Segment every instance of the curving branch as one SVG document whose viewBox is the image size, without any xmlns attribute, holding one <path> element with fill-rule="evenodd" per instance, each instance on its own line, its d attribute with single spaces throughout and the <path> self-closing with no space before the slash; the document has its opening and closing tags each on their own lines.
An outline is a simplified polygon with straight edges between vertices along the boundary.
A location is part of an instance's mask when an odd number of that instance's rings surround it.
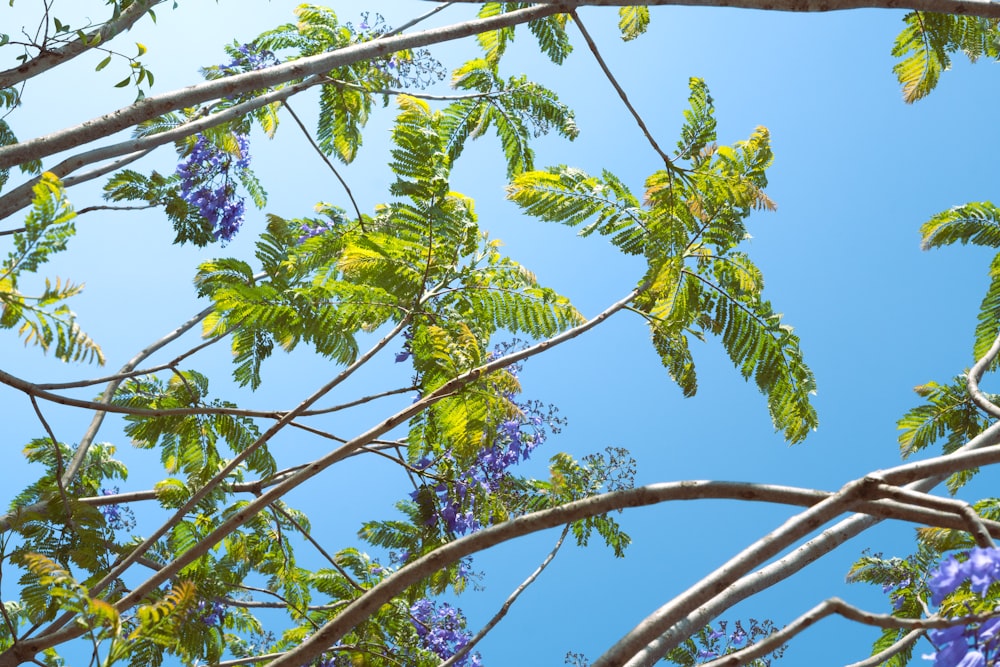
<svg viewBox="0 0 1000 667">
<path fill-rule="evenodd" d="M 735 604 L 788 578 L 850 539 L 882 521 L 873 515 L 856 514 L 840 521 L 786 555 L 751 573 L 742 576 L 734 582 L 698 603 L 671 601 L 652 614 L 604 654 L 593 667 L 614 664 L 630 667 L 650 667 L 671 649 Z M 971 440 L 955 453 L 897 467 L 878 474 L 884 483 L 912 482 L 905 488 L 918 491 L 929 491 L 944 480 L 951 472 L 974 467 L 998 460 L 1000 437 L 1000 421 Z M 629 638 L 642 633 L 644 638 L 640 643 L 627 643 Z"/>
<path fill-rule="evenodd" d="M 856 514 L 839 522 L 785 556 L 739 579 L 698 601 L 680 596 L 655 611 L 606 652 L 593 666 L 623 665 L 627 667 L 650 667 L 669 651 L 733 605 L 793 575 L 835 548 L 882 520 L 872 515 Z M 883 484 L 906 485 L 906 491 L 928 492 L 943 481 L 949 473 L 986 464 L 1000 448 L 1000 421 L 993 424 L 953 453 L 923 461 L 905 464 L 877 474 Z M 987 364 L 995 352 L 992 348 L 976 365 Z"/>
<path fill-rule="evenodd" d="M 692 481 L 688 482 L 658 484 L 605 494 L 573 502 L 562 506 L 525 515 L 452 542 L 400 569 L 396 574 L 377 585 L 346 608 L 343 613 L 281 659 L 273 663 L 273 667 L 290 667 L 306 663 L 320 654 L 328 646 L 336 642 L 388 600 L 435 571 L 466 556 L 518 537 L 610 511 L 655 504 L 669 500 L 687 500 L 706 497 L 785 502 L 803 491 L 784 487 L 726 482 Z M 812 505 L 809 511 L 818 516 L 827 513 L 831 505 L 848 502 L 851 496 L 862 493 L 865 486 L 876 483 L 873 478 L 863 478 L 845 486 L 845 491 L 837 494 L 824 494 L 824 499 Z M 944 514 L 949 522 L 962 521 L 953 515 Z M 999 451 L 994 453 L 995 460 L 1000 460 Z"/>
<path fill-rule="evenodd" d="M 365 231 L 362 214 L 355 198 L 349 186 L 346 181 L 333 164 L 329 158 L 318 145 L 305 125 L 286 100 L 283 105 L 299 128 L 309 144 L 337 179 L 343 188 L 355 211 L 361 231 Z"/>
<path fill-rule="evenodd" d="M 889 485 L 881 485 L 880 494 L 884 497 L 915 505 L 948 512 L 953 512 L 964 519 L 967 524 L 966 531 L 973 536 L 978 546 L 984 548 L 996 547 L 991 537 L 983 524 L 982 519 L 968 502 L 949 498 L 941 498 L 930 494 Z"/>
<path fill-rule="evenodd" d="M 979 383 L 984 373 L 1000 353 L 1000 335 L 998 335 L 994 342 L 983 358 L 978 360 L 968 374 L 967 379 L 967 388 L 974 403 L 987 413 L 995 417 L 1000 417 L 1000 407 L 993 403 L 979 388 Z"/>
<path fill-rule="evenodd" d="M 908 633 L 896 642 L 882 651 L 860 661 L 846 666 L 847 667 L 878 667 L 891 658 L 905 650 L 912 644 L 924 636 L 924 630 L 915 630 Z"/>
<path fill-rule="evenodd" d="M 878 614 L 865 611 L 834 597 L 824 601 L 756 644 L 709 662 L 703 663 L 701 667 L 736 667 L 747 664 L 753 660 L 765 656 L 785 644 L 793 637 L 828 616 L 836 614 L 855 622 L 885 629 L 906 629 L 913 630 L 940 629 L 985 621 L 996 616 L 996 614 L 972 615 L 960 618 L 947 618 L 935 617 L 924 619 L 899 618 L 888 614 Z"/>
</svg>

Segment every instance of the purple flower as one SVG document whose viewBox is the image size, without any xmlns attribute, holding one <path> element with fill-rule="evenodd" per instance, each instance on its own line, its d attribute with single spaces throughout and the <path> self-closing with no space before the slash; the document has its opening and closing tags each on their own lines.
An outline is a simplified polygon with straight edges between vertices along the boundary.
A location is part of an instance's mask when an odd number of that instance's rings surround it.
<svg viewBox="0 0 1000 667">
<path fill-rule="evenodd" d="M 931 578 L 928 585 L 932 593 L 932 603 L 938 605 L 948 595 L 956 590 L 966 577 L 966 570 L 963 563 L 961 563 L 952 555 L 945 559 L 931 574 Z"/>
<path fill-rule="evenodd" d="M 935 655 L 935 667 L 957 667 L 969 651 L 969 649 L 963 637 L 960 640 L 949 643 L 940 648 Z"/>
<path fill-rule="evenodd" d="M 1000 631 L 1000 616 L 987 621 L 979 628 L 978 637 L 980 645 L 995 648 L 990 645 L 995 642 Z"/>
<path fill-rule="evenodd" d="M 203 602 L 198 602 L 198 609 L 201 613 L 199 621 L 210 627 L 215 627 L 220 625 L 225 617 L 226 609 L 224 605 L 217 601 L 210 604 Z"/>
<path fill-rule="evenodd" d="M 229 52 L 233 56 L 231 62 L 219 66 L 219 70 L 228 75 L 262 69 L 279 63 L 277 56 L 269 50 L 256 51 L 250 44 L 244 44 Z"/>
<path fill-rule="evenodd" d="M 949 644 L 963 637 L 965 633 L 965 626 L 957 625 L 941 629 L 930 630 L 927 635 L 936 646 L 943 646 Z"/>
<path fill-rule="evenodd" d="M 116 503 L 98 507 L 100 512 L 103 514 L 108 527 L 114 530 L 127 530 L 134 527 L 134 516 L 129 508 Z M 111 488 L 102 488 L 100 492 L 102 496 L 109 496 L 117 494 L 119 490 L 118 486 Z"/>
<path fill-rule="evenodd" d="M 300 227 L 302 233 L 298 238 L 299 245 L 309 239 L 320 235 L 335 228 L 335 221 L 325 222 L 319 221 L 312 225 L 307 222 L 303 222 Z"/>
<path fill-rule="evenodd" d="M 998 580 L 998 572 L 1000 572 L 1000 550 L 993 548 L 982 548 L 976 547 L 971 550 L 965 565 L 971 584 L 972 591 L 984 596 L 992 582 Z"/>
<path fill-rule="evenodd" d="M 233 177 L 248 170 L 250 163 L 249 143 L 247 137 L 241 134 L 235 134 L 238 156 L 225 152 L 211 142 L 203 134 L 198 134 L 194 146 L 178 165 L 176 172 L 180 178 L 181 197 L 198 210 L 199 214 L 213 225 L 215 238 L 226 242 L 232 239 L 243 223 L 245 211 L 245 198 L 236 195 L 236 188 Z"/>
<path fill-rule="evenodd" d="M 465 629 L 466 619 L 460 610 L 446 603 L 439 605 L 423 597 L 410 607 L 411 619 L 421 648 L 432 652 L 443 660 L 450 657 L 466 646 L 472 635 Z M 481 664 L 481 658 L 476 654 L 466 656 L 456 664 L 462 667 L 474 667 Z"/>
<path fill-rule="evenodd" d="M 957 667 L 985 667 L 986 663 L 985 657 L 979 650 L 972 650 L 965 654 L 964 656 L 958 664 Z"/>
</svg>

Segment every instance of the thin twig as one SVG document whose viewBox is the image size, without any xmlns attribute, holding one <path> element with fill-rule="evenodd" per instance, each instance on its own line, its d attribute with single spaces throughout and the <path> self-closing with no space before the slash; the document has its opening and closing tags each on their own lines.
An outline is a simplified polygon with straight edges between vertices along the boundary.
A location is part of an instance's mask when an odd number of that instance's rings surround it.
<svg viewBox="0 0 1000 667">
<path fill-rule="evenodd" d="M 554 547 L 539 566 L 514 590 L 494 616 L 457 652 L 438 666 L 441 667 L 452 667 L 461 660 L 505 617 L 516 600 L 538 577 L 553 560 L 562 546 L 570 528 L 570 525 L 566 525 L 561 533 Z"/>
<path fill-rule="evenodd" d="M 401 33 L 407 29 L 422 22 L 456 3 L 453 2 L 445 2 L 422 15 L 408 21 L 399 27 L 379 36 L 379 40 Z"/>
<path fill-rule="evenodd" d="M 90 588 L 91 595 L 98 594 L 114 581 L 176 524 L 180 521 L 217 486 L 224 484 L 227 477 L 252 454 L 265 444 L 297 416 L 348 378 L 382 349 L 409 324 L 409 318 L 404 318 L 369 350 L 344 369 L 333 379 L 300 403 L 298 407 L 286 414 L 254 442 L 233 458 L 210 480 L 200 488 L 162 525 L 118 563 L 99 581 Z M 174 575 L 183 566 L 179 563 L 186 558 L 199 556 L 223 538 L 283 495 L 289 487 L 296 485 L 315 463 L 285 479 L 234 516 L 229 518 L 207 536 L 198 546 L 190 550 L 142 584 L 135 588 L 117 604 L 123 610 L 137 603 L 151 590 Z M 78 627 L 63 628 L 76 614 L 67 612 L 49 624 L 42 636 L 13 647 L 0 655 L 0 664 L 6 659 L 21 660 L 17 655 L 21 650 L 27 650 L 32 655 L 43 649 L 33 650 L 29 644 L 54 646 L 66 640 L 62 637 L 73 638 L 79 636 Z M 319 470 L 305 475 L 306 480 Z"/>
<path fill-rule="evenodd" d="M 64 464 L 59 442 L 50 426 L 41 411 L 35 398 L 30 396 L 31 403 L 37 417 L 51 440 L 56 463 L 55 480 L 63 505 L 67 525 L 74 533 L 76 529 L 72 516 L 72 511 L 70 506 L 69 497 L 66 491 L 64 479 Z"/>
<path fill-rule="evenodd" d="M 323 557 L 335 569 L 357 590 L 364 590 L 362 586 L 355 581 L 351 576 L 325 549 L 311 534 L 304 526 L 288 512 L 276 503 L 270 506 L 279 513 L 295 527 L 298 531 Z"/>
<path fill-rule="evenodd" d="M 211 338 L 195 346 L 166 363 L 151 367 L 88 380 L 83 380 L 60 383 L 54 383 L 34 384 L 39 390 L 49 390 L 79 388 L 109 382 L 114 382 L 141 376 L 150 375 L 159 371 L 175 369 L 180 362 L 198 352 L 225 339 L 225 335 L 219 335 Z"/>
<path fill-rule="evenodd" d="M 345 180 L 328 157 L 322 150 L 313 138 L 311 134 L 298 116 L 291 107 L 286 99 L 282 104 L 289 113 L 304 135 L 314 150 L 324 162 L 340 183 L 344 189 L 354 208 L 362 232 L 365 232 L 363 218 L 356 200 L 350 188 Z"/>
<path fill-rule="evenodd" d="M 147 210 L 157 207 L 153 204 L 147 204 L 145 205 L 94 205 L 82 208 L 75 212 L 77 216 L 96 211 L 124 211 Z"/>
<path fill-rule="evenodd" d="M 119 385 L 119 381 L 110 381 L 101 396 L 100 402 L 96 403 L 95 413 L 90 425 L 77 446 L 75 453 L 61 479 L 64 485 L 68 485 L 75 477 L 86 456 L 87 451 L 95 438 L 104 420 L 106 404 L 110 402 Z M 160 349 L 178 338 L 212 312 L 215 307 L 208 307 L 168 334 L 142 350 L 125 364 L 122 368 L 122 372 L 127 372 Z M 11 513 L 0 516 L 0 531 L 5 531 L 10 529 Z M 26 512 L 44 506 L 43 501 L 26 508 L 18 508 L 17 512 Z"/>
<path fill-rule="evenodd" d="M 629 100 L 627 95 L 610 70 L 600 53 L 596 44 L 582 22 L 576 10 L 572 9 L 570 13 L 574 21 L 595 57 L 602 70 L 624 104 L 637 123 L 640 129 L 653 149 L 661 158 L 667 167 L 672 167 L 672 161 L 659 146 L 643 120 Z"/>
</svg>

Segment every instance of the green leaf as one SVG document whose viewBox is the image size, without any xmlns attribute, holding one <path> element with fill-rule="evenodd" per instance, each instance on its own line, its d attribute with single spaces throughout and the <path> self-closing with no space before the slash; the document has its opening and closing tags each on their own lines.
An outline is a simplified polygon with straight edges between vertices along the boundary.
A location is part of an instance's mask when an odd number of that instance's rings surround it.
<svg viewBox="0 0 1000 667">
<path fill-rule="evenodd" d="M 619 27 L 623 41 L 630 41 L 645 33 L 649 24 L 650 16 L 648 7 L 643 5 L 635 5 L 633 6 L 624 6 L 619 9 Z"/>
<path fill-rule="evenodd" d="M 691 78 L 689 82 L 690 94 L 688 100 L 690 108 L 684 111 L 685 120 L 681 130 L 681 138 L 678 143 L 678 158 L 683 159 L 692 159 L 704 150 L 708 145 L 716 140 L 716 123 L 713 102 L 705 82 L 699 78 Z"/>
<path fill-rule="evenodd" d="M 970 16 L 939 14 L 918 11 L 907 14 L 903 19 L 906 25 L 895 41 L 891 54 L 901 60 L 892 68 L 903 88 L 904 101 L 912 103 L 928 95 L 936 86 L 942 72 L 950 68 L 950 54 L 962 50 L 972 62 L 984 55 L 995 58 L 998 54 L 997 41 L 997 27 L 994 20 Z"/>
<path fill-rule="evenodd" d="M 954 377 L 949 384 L 928 383 L 913 388 L 925 402 L 908 411 L 896 424 L 900 432 L 898 438 L 901 455 L 905 458 L 934 444 L 940 440 L 944 440 L 942 451 L 946 454 L 955 451 L 984 430 L 989 424 L 989 420 L 972 401 L 968 392 L 965 375 Z M 975 474 L 976 469 L 952 475 L 948 481 L 948 488 L 953 494 Z M 998 397 L 991 397 L 995 402 Z"/>
<path fill-rule="evenodd" d="M 970 203 L 952 208 L 937 214 L 921 226 L 922 248 L 925 250 L 955 243 L 970 244 L 991 247 L 1000 247 L 1000 210 L 991 201 Z"/>
</svg>

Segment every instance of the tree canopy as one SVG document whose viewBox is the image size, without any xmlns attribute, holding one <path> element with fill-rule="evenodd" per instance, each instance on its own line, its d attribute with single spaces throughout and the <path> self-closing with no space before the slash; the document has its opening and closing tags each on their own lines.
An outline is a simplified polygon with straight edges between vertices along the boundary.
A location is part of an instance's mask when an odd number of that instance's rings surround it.
<svg viewBox="0 0 1000 667">
<path fill-rule="evenodd" d="M 566 542 L 601 549 L 600 567 L 569 572 L 603 631 L 591 638 L 576 619 L 551 651 L 575 666 L 771 664 L 794 652 L 804 628 L 836 614 L 865 629 L 850 651 L 861 664 L 903 665 L 927 652 L 938 666 L 996 664 L 1000 518 L 984 481 L 1000 455 L 997 398 L 980 384 L 996 369 L 1000 345 L 999 211 L 978 188 L 997 137 L 968 102 L 984 70 L 948 72 L 957 61 L 1000 58 L 995 4 L 925 0 L 893 13 L 884 62 L 844 56 L 830 67 L 879 68 L 880 97 L 864 100 L 861 73 L 838 79 L 841 104 L 813 121 L 814 140 L 790 146 L 793 186 L 819 185 L 795 212 L 844 217 L 829 230 L 808 220 L 766 231 L 779 210 L 774 162 L 781 140 L 757 105 L 805 117 L 812 100 L 779 94 L 758 63 L 772 48 L 787 62 L 795 50 L 760 42 L 768 21 L 788 21 L 788 15 L 604 3 L 401 3 L 379 7 L 260 4 L 285 18 L 255 26 L 244 5 L 112 0 L 83 7 L 13 2 L 0 42 L 0 213 L 6 256 L 0 269 L 1 382 L 11 445 L 0 549 L 0 665 L 492 665 L 490 647 L 520 641 L 521 662 L 543 655 L 544 627 L 560 625 L 531 593 L 561 565 Z M 971 244 L 911 291 L 896 286 L 895 228 L 908 225 L 913 250 Z M 955 127 L 879 128 L 885 97 L 903 111 L 947 98 L 951 76 L 972 82 L 948 113 Z M 898 9 L 898 2 L 747 3 L 737 6 L 762 10 Z M 775 29 L 818 38 L 835 14 Z M 737 73 L 721 89 L 696 70 L 714 60 Z M 629 554 L 644 542 L 668 565 L 638 567 Z M 845 576 L 876 594 L 844 602 L 837 586 Z M 521 612 L 537 626 L 530 641 L 504 631 Z M 821 570 L 838 546 L 849 542 L 834 574 Z M 738 130 L 726 119 L 730 108 L 756 119 Z M 818 90 L 826 87 L 811 59 L 801 68 Z M 511 591 L 475 602 L 499 577 Z M 768 589 L 801 585 L 775 606 Z M 172 59 L 198 58 L 199 79 Z M 883 542 L 885 522 L 908 526 Z M 802 58 L 828 57 L 818 42 Z M 764 92 L 737 98 L 740 84 Z M 711 28 L 716 11 L 733 24 Z M 618 596 L 629 610 L 612 619 Z"/>
</svg>

